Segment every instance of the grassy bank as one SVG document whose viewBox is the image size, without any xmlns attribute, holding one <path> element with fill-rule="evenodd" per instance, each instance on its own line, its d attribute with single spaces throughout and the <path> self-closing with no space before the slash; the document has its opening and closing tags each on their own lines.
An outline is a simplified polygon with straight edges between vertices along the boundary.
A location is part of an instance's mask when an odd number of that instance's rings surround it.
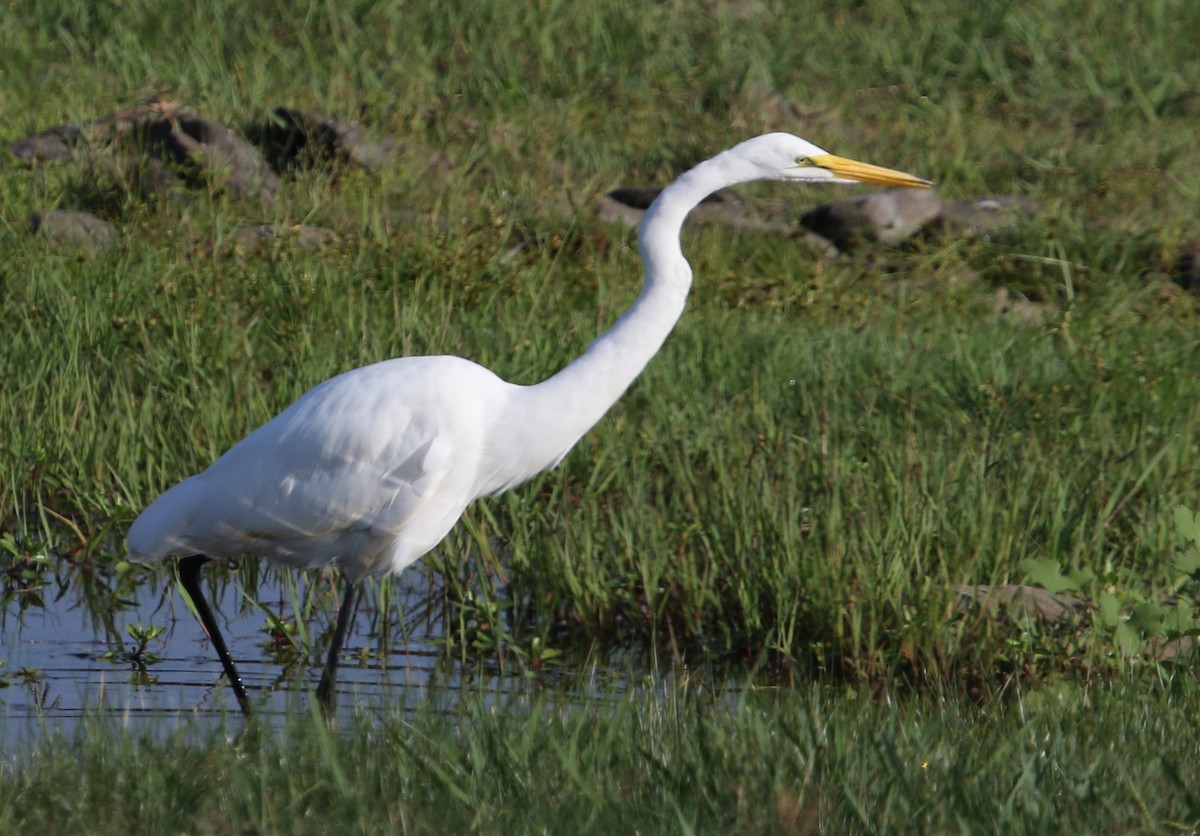
<svg viewBox="0 0 1200 836">
<path fill-rule="evenodd" d="M 818 684 L 799 692 L 715 695 L 698 681 L 636 691 L 611 703 L 580 705 L 534 697 L 496 711 L 477 708 L 449 718 L 429 712 L 362 722 L 345 735 L 331 734 L 322 721 L 298 715 L 285 729 L 246 733 L 232 746 L 219 739 L 131 737 L 99 723 L 80 740 L 48 739 L 5 770 L 0 787 L 0 822 L 13 832 L 139 833 L 144 832 L 327 833 L 330 823 L 362 833 L 535 832 L 621 833 L 652 832 L 844 833 L 849 832 L 1187 832 L 1200 817 L 1194 753 L 1200 742 L 1192 677 L 1153 688 L 1130 683 L 1085 687 L 1064 683 L 984 708 L 954 697 L 943 701 L 875 699 Z"/>
</svg>

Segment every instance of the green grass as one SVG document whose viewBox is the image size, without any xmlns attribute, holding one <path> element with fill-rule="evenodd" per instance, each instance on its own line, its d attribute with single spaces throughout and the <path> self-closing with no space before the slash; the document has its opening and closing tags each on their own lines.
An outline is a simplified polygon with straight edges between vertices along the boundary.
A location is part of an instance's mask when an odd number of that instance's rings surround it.
<svg viewBox="0 0 1200 836">
<path fill-rule="evenodd" d="M 415 149 L 379 175 L 307 173 L 285 179 L 270 209 L 207 193 L 188 203 L 143 199 L 87 158 L 36 168 L 0 167 L 0 372 L 0 550 L 15 568 L 50 553 L 63 573 L 114 567 L 128 522 L 162 489 L 201 468 L 312 385 L 350 367 L 409 353 L 459 353 L 525 383 L 562 367 L 631 303 L 641 281 L 633 231 L 600 222 L 592 198 L 617 185 L 661 185 L 700 159 L 758 131 L 788 129 L 843 154 L 933 177 L 947 198 L 1026 194 L 1042 205 L 1037 218 L 992 241 L 938 237 L 825 262 L 798 241 L 755 231 L 687 230 L 684 245 L 698 277 L 685 319 L 640 380 L 557 471 L 474 509 L 421 570 L 444 574 L 444 603 L 465 613 L 510 608 L 507 633 L 456 636 L 455 653 L 487 656 L 500 646 L 532 662 L 549 647 L 566 669 L 598 647 L 626 644 L 729 670 L 760 662 L 763 680 L 784 685 L 764 712 L 644 706 L 617 709 L 592 739 L 577 710 L 543 709 L 589 759 L 611 750 L 612 764 L 525 752 L 517 775 L 567 775 L 579 806 L 552 820 L 553 787 L 505 791 L 509 756 L 472 747 L 529 744 L 540 732 L 522 713 L 433 724 L 430 743 L 413 742 L 400 726 L 336 742 L 354 786 L 297 778 L 286 767 L 332 771 L 329 753 L 285 737 L 242 766 L 212 746 L 188 748 L 194 775 L 143 768 L 126 792 L 151 775 L 174 800 L 146 829 L 296 829 L 312 785 L 342 818 L 427 816 L 460 803 L 464 826 L 533 810 L 550 830 L 604 826 L 599 807 L 631 808 L 648 829 L 786 828 L 791 808 L 840 829 L 949 828 L 984 820 L 1037 829 L 1035 812 L 1070 829 L 1185 828 L 1197 818 L 1182 754 L 1143 774 L 1133 767 L 1196 738 L 1176 691 L 1140 696 L 1137 685 L 1191 673 L 1192 661 L 1152 665 L 1139 652 L 1147 636 L 1196 632 L 1194 618 L 1126 618 L 1195 594 L 1175 507 L 1200 508 L 1200 344 L 1196 300 L 1168 281 L 1175 254 L 1197 235 L 1200 182 L 1200 17 L 1182 2 L 1111 6 L 1067 0 L 1042 5 L 862 2 L 805 11 L 787 3 L 533 4 L 243 4 L 206 0 L 183 9 L 142 2 L 7 4 L 0 8 L 0 104 L 4 140 L 162 95 L 238 127 L 282 103 L 329 113 Z M 1077 593 L 1116 603 L 1069 634 L 952 615 L 950 585 L 1026 583 L 1032 564 L 1091 572 Z M 28 215 L 55 207 L 91 210 L 121 227 L 121 244 L 92 258 L 59 251 L 28 234 Z M 341 235 L 330 249 L 238 256 L 221 245 L 236 226 L 262 222 L 323 224 Z M 66 765 L 40 755 L 9 815 L 65 828 L 102 800 L 55 810 L 45 788 Z M 756 185 L 741 193 L 786 215 L 852 192 Z M 784 755 L 785 738 L 810 739 L 814 712 L 844 741 L 836 759 Z M 1048 706 L 1049 761 L 1010 696 L 1017 680 Z M 863 689 L 974 694 L 985 703 L 872 702 Z M 646 798 L 595 795 L 607 770 L 657 780 Z M 155 745 L 100 737 L 94 758 L 155 759 Z M 1034 322 L 997 311 L 998 290 L 1039 304 Z M 1072 800 L 1096 763 L 1098 809 Z M 798 107 L 789 113 L 762 99 L 764 84 Z M 814 676 L 845 688 L 806 697 Z M 428 171 L 427 150 L 445 155 L 449 173 Z M 121 584 L 159 582 L 162 576 L 131 574 Z M 1113 761 L 1108 746 L 1132 746 L 1130 757 Z M 647 752 L 609 744 L 638 737 Z M 208 812 L 183 820 L 190 798 Z M 505 587 L 479 568 L 500 566 Z"/>
<path fill-rule="evenodd" d="M 231 745 L 220 734 L 134 735 L 99 721 L 75 738 L 48 736 L 2 770 L 0 822 L 9 832 L 162 833 L 322 833 L 334 822 L 352 832 L 670 833 L 971 832 L 1041 833 L 1056 830 L 1102 834 L 1188 832 L 1200 822 L 1195 751 L 1200 742 L 1194 679 L 1189 675 L 1151 688 L 1127 682 L 1085 688 L 1065 682 L 982 707 L 954 696 L 940 701 L 868 696 L 817 683 L 801 692 L 715 693 L 697 679 L 648 684 L 612 701 L 589 703 L 510 695 L 503 710 L 485 709 L 479 700 L 451 717 L 420 708 L 414 714 L 359 721 L 343 734 L 331 733 L 321 720 L 299 714 L 285 729 L 249 731 Z"/>
</svg>

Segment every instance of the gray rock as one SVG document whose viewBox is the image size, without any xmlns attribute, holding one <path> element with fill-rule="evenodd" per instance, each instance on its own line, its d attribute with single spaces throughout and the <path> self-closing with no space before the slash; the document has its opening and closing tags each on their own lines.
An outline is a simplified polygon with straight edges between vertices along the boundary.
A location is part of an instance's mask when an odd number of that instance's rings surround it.
<svg viewBox="0 0 1200 836">
<path fill-rule="evenodd" d="M 12 143 L 9 148 L 20 159 L 28 163 L 64 159 L 76 146 L 85 145 L 89 154 L 98 157 L 105 153 L 117 163 L 110 168 L 132 174 L 132 186 L 146 192 L 157 192 L 182 181 L 192 186 L 212 184 L 238 197 L 271 203 L 278 184 L 278 178 L 254 147 L 225 126 L 199 116 L 192 110 L 161 101 L 152 101 L 90 122 L 86 131 L 72 123 L 57 126 Z"/>
<path fill-rule="evenodd" d="M 1195 654 L 1198 644 L 1197 637 L 1192 635 L 1185 635 L 1173 639 L 1165 640 L 1158 638 L 1154 638 L 1147 642 L 1146 655 L 1149 659 L 1159 661 L 1166 661 Z"/>
<path fill-rule="evenodd" d="M 260 252 L 268 250 L 277 243 L 288 243 L 300 249 L 309 250 L 316 250 L 336 240 L 337 235 L 334 231 L 325 228 L 302 225 L 287 227 L 278 227 L 266 224 L 261 224 L 238 228 L 231 233 L 229 243 L 233 248 L 247 252 Z"/>
<path fill-rule="evenodd" d="M 1200 242 L 1193 242 L 1182 249 L 1175 258 L 1172 267 L 1172 278 L 1174 282 L 1184 289 L 1194 292 L 1200 293 Z"/>
<path fill-rule="evenodd" d="M 1043 325 L 1052 314 L 1051 307 L 1043 302 L 1036 302 L 1029 299 L 1022 294 L 1004 287 L 1000 287 L 995 290 L 992 296 L 995 314 L 999 317 L 1003 317 L 1030 325 Z"/>
<path fill-rule="evenodd" d="M 187 184 L 184 178 L 174 169 L 160 158 L 148 156 L 139 161 L 134 161 L 124 179 L 141 195 L 168 195 L 185 203 L 188 199 L 185 191 Z"/>
<path fill-rule="evenodd" d="M 353 164 L 368 171 L 375 171 L 395 162 L 396 144 L 393 140 L 365 141 L 357 124 L 338 121 L 323 115 L 310 113 L 287 107 L 278 107 L 264 123 L 250 128 L 247 135 L 262 148 L 266 157 L 277 172 L 294 167 L 341 165 Z"/>
<path fill-rule="evenodd" d="M 11 153 L 24 163 L 28 165 L 66 159 L 72 154 L 72 150 L 82 141 L 82 131 L 79 126 L 73 123 L 66 123 L 40 132 L 36 134 L 11 142 L 9 146 Z"/>
<path fill-rule="evenodd" d="M 991 196 L 970 200 L 944 200 L 933 190 L 894 189 L 867 195 L 857 199 L 822 205 L 800 216 L 800 225 L 830 241 L 841 251 L 849 251 L 866 244 L 898 245 L 926 230 L 938 229 L 961 235 L 993 237 L 1017 227 L 1021 221 L 1035 215 L 1040 207 L 1035 199 L 1019 196 Z"/>
<path fill-rule="evenodd" d="M 215 184 L 237 197 L 271 203 L 280 180 L 254 147 L 225 126 L 183 109 L 154 118 L 145 118 L 138 127 L 149 150 L 173 163 L 186 176 L 191 172 L 193 180 L 202 180 Z"/>
<path fill-rule="evenodd" d="M 58 245 L 78 251 L 93 252 L 103 249 L 114 243 L 118 236 L 116 228 L 99 218 L 87 212 L 68 210 L 52 210 L 45 213 L 32 215 L 31 224 L 33 232 L 44 237 Z"/>
<path fill-rule="evenodd" d="M 1033 217 L 1039 209 L 1039 204 L 1035 199 L 1023 196 L 989 196 L 980 199 L 947 201 L 943 203 L 939 224 L 942 228 L 961 234 L 977 237 L 993 237 L 1018 226 L 1021 221 Z"/>
<path fill-rule="evenodd" d="M 841 251 L 850 251 L 864 244 L 879 243 L 894 245 L 905 241 L 939 219 L 943 208 L 943 202 L 933 189 L 893 189 L 867 195 L 857 199 L 826 204 L 804 213 L 799 219 L 801 226 L 831 242 Z"/>
<path fill-rule="evenodd" d="M 1012 585 L 956 585 L 951 588 L 953 610 L 961 617 L 971 615 L 1019 626 L 1035 624 L 1041 628 L 1053 631 L 1077 631 L 1087 626 L 1089 611 L 1094 607 L 1088 600 L 1072 596 L 1052 593 L 1039 587 Z M 1150 660 L 1163 661 L 1196 654 L 1197 636 L 1185 635 L 1173 638 L 1154 636 L 1148 638 L 1143 655 Z"/>
<path fill-rule="evenodd" d="M 976 609 L 993 617 L 1004 616 L 1016 622 L 1033 620 L 1045 626 L 1058 627 L 1072 627 L 1078 625 L 1086 613 L 1088 606 L 1086 601 L 1070 596 L 1052 593 L 1039 587 L 1011 585 L 958 585 L 953 587 L 955 609 L 961 612 Z"/>
</svg>

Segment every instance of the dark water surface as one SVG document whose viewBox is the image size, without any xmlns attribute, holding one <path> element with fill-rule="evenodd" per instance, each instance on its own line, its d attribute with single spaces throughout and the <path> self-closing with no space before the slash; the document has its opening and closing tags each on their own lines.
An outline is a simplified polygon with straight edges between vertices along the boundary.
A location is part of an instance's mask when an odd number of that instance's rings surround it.
<svg viewBox="0 0 1200 836">
<path fill-rule="evenodd" d="M 0 745 L 6 749 L 51 731 L 72 734 L 81 717 L 99 714 L 126 729 L 171 732 L 185 727 L 214 728 L 240 723 L 238 708 L 209 641 L 177 590 L 171 570 L 164 566 L 135 584 L 127 584 L 120 598 L 107 593 L 117 583 L 114 577 L 93 578 L 90 587 L 79 578 L 42 574 L 39 583 L 15 591 L 10 584 L 0 622 L 3 687 L 0 691 Z M 368 593 L 358 607 L 337 683 L 339 713 L 349 715 L 357 711 L 392 713 L 417 705 L 452 710 L 466 691 L 492 700 L 528 691 L 531 682 L 519 664 L 506 671 L 496 665 L 454 658 L 441 641 L 445 620 L 430 611 L 431 573 L 410 570 L 392 582 L 392 601 L 384 618 Z M 246 602 L 251 598 L 279 617 L 290 618 L 293 595 L 302 601 L 312 577 L 267 572 L 253 591 L 245 592 L 237 575 L 223 572 L 204 586 L 258 714 L 278 720 L 307 707 L 319 678 L 336 604 L 329 595 L 322 595 L 309 622 L 313 654 L 273 653 L 266 612 Z M 125 631 L 128 624 L 155 625 L 165 630 L 147 644 L 148 657 L 139 667 L 126 651 L 137 644 Z"/>
</svg>

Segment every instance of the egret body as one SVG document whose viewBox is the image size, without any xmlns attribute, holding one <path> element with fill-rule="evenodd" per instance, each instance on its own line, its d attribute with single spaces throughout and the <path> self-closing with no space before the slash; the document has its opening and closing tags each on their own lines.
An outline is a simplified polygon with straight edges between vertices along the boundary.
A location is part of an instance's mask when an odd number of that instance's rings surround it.
<svg viewBox="0 0 1200 836">
<path fill-rule="evenodd" d="M 744 142 L 694 167 L 663 190 L 646 212 L 638 236 L 645 283 L 635 303 L 579 357 L 551 378 L 533 385 L 512 384 L 470 360 L 452 356 L 398 357 L 347 372 L 320 384 L 234 446 L 207 469 L 165 491 L 135 520 L 126 537 L 132 561 L 154 561 L 179 556 L 181 581 L 215 647 L 243 711 L 249 713 L 248 697 L 198 584 L 199 569 L 210 559 L 255 556 L 301 570 L 336 565 L 347 582 L 318 695 L 326 707 L 332 707 L 337 662 L 359 581 L 402 571 L 441 541 L 473 500 L 505 491 L 554 466 L 605 413 L 654 356 L 681 315 L 693 276 L 680 246 L 680 229 L 688 213 L 711 192 L 747 181 L 860 182 L 924 188 L 932 184 L 911 175 L 834 156 L 801 138 L 774 132 Z"/>
</svg>

